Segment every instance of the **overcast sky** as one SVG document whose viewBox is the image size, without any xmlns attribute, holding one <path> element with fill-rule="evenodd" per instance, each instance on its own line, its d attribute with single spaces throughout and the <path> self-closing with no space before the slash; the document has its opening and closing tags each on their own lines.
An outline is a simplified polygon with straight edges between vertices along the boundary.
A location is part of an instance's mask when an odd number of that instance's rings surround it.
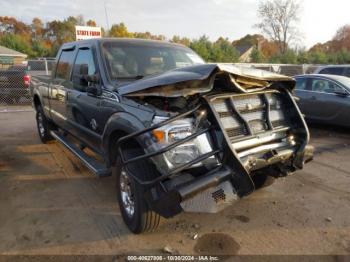
<svg viewBox="0 0 350 262">
<path fill-rule="evenodd" d="M 103 2 L 105 2 L 108 16 L 109 24 L 124 22 L 130 31 L 149 31 L 154 34 L 162 34 L 170 38 L 173 34 L 195 38 L 205 34 L 214 40 L 221 36 L 227 37 L 231 40 L 237 39 L 249 33 L 258 33 L 257 29 L 252 26 L 258 22 L 256 15 L 259 0 L 130 0 L 55 0 L 0 0 L 0 16 L 12 16 L 29 23 L 33 17 L 38 16 L 45 21 L 64 18 L 70 15 L 82 14 L 86 20 L 91 18 L 97 21 L 98 25 L 106 27 L 106 17 Z M 350 22 L 350 0 L 333 0 L 329 1 L 311 0 L 300 0 L 303 8 L 300 17 L 299 29 L 303 34 L 302 45 L 309 47 L 318 42 L 324 42 L 331 39 L 339 27 Z"/>
</svg>

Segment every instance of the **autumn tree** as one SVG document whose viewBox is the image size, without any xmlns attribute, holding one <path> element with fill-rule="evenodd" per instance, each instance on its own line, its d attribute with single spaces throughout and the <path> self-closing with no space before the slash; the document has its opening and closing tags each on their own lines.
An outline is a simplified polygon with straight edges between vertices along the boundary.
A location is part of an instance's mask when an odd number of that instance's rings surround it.
<svg viewBox="0 0 350 262">
<path fill-rule="evenodd" d="M 23 37 L 30 37 L 31 33 L 31 30 L 29 26 L 22 22 L 12 17 L 2 16 L 0 16 L 0 33 L 5 34 L 5 33 L 16 34 L 20 35 Z"/>
<path fill-rule="evenodd" d="M 134 32 L 133 35 L 134 38 L 148 39 L 155 40 L 165 41 L 166 39 L 167 38 L 163 35 L 154 35 L 147 31 L 148 32 Z"/>
<path fill-rule="evenodd" d="M 95 21 L 90 19 L 90 21 L 89 19 L 86 23 L 87 26 L 96 27 L 97 25 Z"/>
<path fill-rule="evenodd" d="M 181 44 L 186 46 L 190 46 L 191 42 L 191 40 L 190 39 L 186 37 L 181 37 L 176 35 L 175 34 L 171 40 L 171 42 Z"/>
<path fill-rule="evenodd" d="M 278 43 L 279 50 L 282 55 L 287 52 L 289 44 L 293 41 L 297 40 L 299 36 L 297 28 L 298 17 L 300 11 L 300 7 L 299 3 L 294 0 L 265 0 L 260 2 L 258 9 L 258 16 L 261 21 L 256 26 L 274 42 Z"/>
<path fill-rule="evenodd" d="M 262 54 L 265 58 L 269 58 L 275 56 L 279 53 L 279 47 L 278 43 L 277 43 L 273 41 L 269 41 L 267 40 L 260 43 L 260 50 Z"/>
<path fill-rule="evenodd" d="M 350 25 L 345 25 L 340 28 L 337 31 L 331 42 L 330 47 L 332 51 L 340 51 L 344 49 L 346 50 L 350 50 Z"/>
<path fill-rule="evenodd" d="M 129 32 L 125 24 L 123 23 L 118 23 L 120 24 L 116 24 L 112 25 L 112 26 L 109 32 L 109 36 L 114 37 L 133 37 L 133 33 Z"/>
<path fill-rule="evenodd" d="M 43 36 L 44 30 L 44 26 L 40 18 L 35 17 L 32 21 L 31 28 L 32 28 L 33 36 L 34 39 L 41 39 Z"/>
</svg>

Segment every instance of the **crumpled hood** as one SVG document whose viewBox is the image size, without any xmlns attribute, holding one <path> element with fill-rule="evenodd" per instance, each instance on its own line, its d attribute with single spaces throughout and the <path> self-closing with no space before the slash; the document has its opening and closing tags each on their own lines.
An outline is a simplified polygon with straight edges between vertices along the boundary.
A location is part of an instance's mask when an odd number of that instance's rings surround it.
<svg viewBox="0 0 350 262">
<path fill-rule="evenodd" d="M 245 93 L 264 89 L 269 87 L 272 83 L 281 82 L 283 86 L 291 90 L 295 87 L 295 82 L 292 78 L 266 71 L 244 67 L 239 67 L 232 64 L 203 64 L 175 69 L 155 76 L 150 76 L 134 82 L 123 85 L 118 88 L 118 93 L 122 95 L 131 96 L 163 96 L 168 97 L 187 96 L 195 94 L 208 92 L 213 89 L 214 80 L 218 75 L 227 77 L 230 87 L 237 92 Z"/>
</svg>

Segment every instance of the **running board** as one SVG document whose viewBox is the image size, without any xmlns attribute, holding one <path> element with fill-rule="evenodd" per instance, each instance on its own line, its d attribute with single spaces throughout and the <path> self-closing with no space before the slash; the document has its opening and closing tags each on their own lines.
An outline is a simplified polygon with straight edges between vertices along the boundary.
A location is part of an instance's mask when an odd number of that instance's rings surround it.
<svg viewBox="0 0 350 262">
<path fill-rule="evenodd" d="M 53 137 L 59 142 L 62 144 L 81 160 L 86 167 L 99 177 L 103 177 L 110 176 L 112 172 L 101 163 L 89 156 L 82 150 L 78 147 L 71 143 L 63 136 L 57 133 L 58 132 L 51 131 L 50 133 L 52 137 Z"/>
</svg>

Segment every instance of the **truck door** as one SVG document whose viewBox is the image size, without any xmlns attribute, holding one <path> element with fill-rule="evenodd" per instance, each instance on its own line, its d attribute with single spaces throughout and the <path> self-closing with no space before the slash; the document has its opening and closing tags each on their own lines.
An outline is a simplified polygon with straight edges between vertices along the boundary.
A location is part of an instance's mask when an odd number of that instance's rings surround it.
<svg viewBox="0 0 350 262">
<path fill-rule="evenodd" d="M 86 93 L 86 89 L 90 83 L 87 82 L 82 74 L 82 68 L 86 68 L 83 71 L 87 71 L 88 75 L 98 75 L 98 68 L 95 57 L 93 48 L 88 45 L 84 45 L 77 50 L 77 54 L 73 69 L 72 76 L 73 88 L 68 91 L 67 110 L 69 128 L 69 132 L 79 138 L 82 142 L 98 152 L 100 152 L 101 136 L 103 131 L 104 125 L 101 121 L 103 118 L 101 117 L 104 113 L 100 106 L 101 101 L 101 97 Z"/>
<path fill-rule="evenodd" d="M 69 89 L 72 89 L 73 85 L 71 79 L 71 75 L 72 67 L 75 56 L 75 48 L 63 49 L 58 60 L 56 71 L 52 82 L 50 86 L 50 108 L 51 116 L 54 122 L 63 129 L 67 129 L 67 115 L 66 108 L 68 92 Z"/>
</svg>

